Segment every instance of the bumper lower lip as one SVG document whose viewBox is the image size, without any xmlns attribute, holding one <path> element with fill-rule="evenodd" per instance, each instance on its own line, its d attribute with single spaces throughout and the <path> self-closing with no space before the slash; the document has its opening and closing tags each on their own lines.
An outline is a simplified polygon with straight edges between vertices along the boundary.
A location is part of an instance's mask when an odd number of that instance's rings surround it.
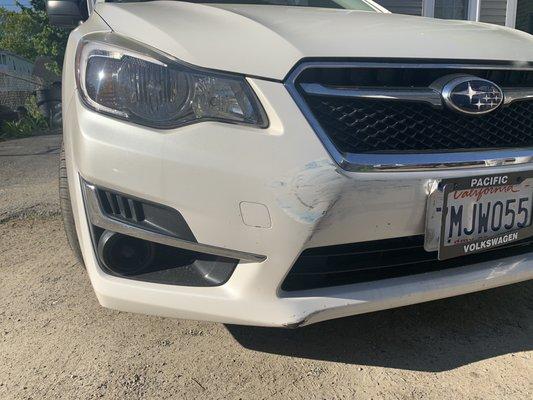
<svg viewBox="0 0 533 400">
<path fill-rule="evenodd" d="M 533 258 L 521 256 L 507 259 L 496 266 L 491 263 L 473 265 L 452 270 L 393 279 L 387 281 L 375 282 L 295 293 L 289 297 L 282 297 L 267 299 L 256 297 L 240 298 L 230 292 L 225 292 L 222 287 L 213 289 L 209 295 L 177 290 L 172 292 L 163 286 L 140 285 L 133 287 L 122 280 L 102 279 L 95 288 L 100 302 L 103 306 L 124 311 L 145 313 L 168 317 L 206 320 L 227 323 L 288 328 L 294 328 L 327 320 L 415 304 L 488 289 L 515 283 L 533 278 Z"/>
</svg>

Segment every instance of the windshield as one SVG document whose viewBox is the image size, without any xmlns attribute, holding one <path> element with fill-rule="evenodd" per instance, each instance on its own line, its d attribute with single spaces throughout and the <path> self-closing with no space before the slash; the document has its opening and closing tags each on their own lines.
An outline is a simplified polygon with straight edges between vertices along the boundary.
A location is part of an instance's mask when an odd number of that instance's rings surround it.
<svg viewBox="0 0 533 400">
<path fill-rule="evenodd" d="M 377 11 L 370 4 L 363 0 L 184 0 L 184 1 L 193 3 L 214 4 L 236 4 L 259 5 L 289 6 L 326 8 L 341 9 L 367 11 Z M 112 2 L 124 3 L 129 2 L 139 2 L 152 1 L 150 0 L 112 0 Z"/>
</svg>

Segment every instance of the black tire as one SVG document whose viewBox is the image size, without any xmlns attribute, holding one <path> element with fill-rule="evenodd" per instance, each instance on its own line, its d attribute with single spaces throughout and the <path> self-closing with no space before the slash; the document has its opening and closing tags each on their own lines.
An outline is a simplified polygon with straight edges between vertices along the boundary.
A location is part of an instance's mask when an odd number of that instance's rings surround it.
<svg viewBox="0 0 533 400">
<path fill-rule="evenodd" d="M 79 263 L 84 267 L 84 264 L 75 225 L 71 202 L 70 198 L 69 187 L 67 176 L 67 171 L 64 147 L 62 143 L 60 155 L 59 172 L 59 195 L 60 205 L 64 229 L 70 247 Z"/>
</svg>

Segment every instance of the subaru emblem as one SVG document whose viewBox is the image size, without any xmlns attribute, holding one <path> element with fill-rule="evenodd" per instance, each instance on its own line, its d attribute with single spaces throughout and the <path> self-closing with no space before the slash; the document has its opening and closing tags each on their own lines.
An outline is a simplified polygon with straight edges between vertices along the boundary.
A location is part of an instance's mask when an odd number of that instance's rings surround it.
<svg viewBox="0 0 533 400">
<path fill-rule="evenodd" d="M 456 77 L 444 85 L 441 93 L 445 104 L 451 109 L 465 114 L 476 115 L 480 115 L 489 113 L 497 109 L 503 102 L 504 96 L 502 91 L 497 85 L 490 81 L 472 76 Z"/>
</svg>

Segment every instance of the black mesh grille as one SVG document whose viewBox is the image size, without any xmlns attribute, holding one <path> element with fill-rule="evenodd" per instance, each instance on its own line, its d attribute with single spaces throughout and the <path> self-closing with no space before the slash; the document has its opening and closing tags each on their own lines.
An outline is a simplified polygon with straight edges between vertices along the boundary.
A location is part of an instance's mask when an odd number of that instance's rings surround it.
<svg viewBox="0 0 533 400">
<path fill-rule="evenodd" d="M 526 253 L 533 250 L 533 238 L 529 238 L 498 249 L 478 254 L 441 261 L 437 260 L 437 252 L 426 252 L 423 247 L 424 236 L 407 237 L 315 248 L 305 250 L 294 264 L 282 285 L 282 289 L 286 291 L 292 291 L 342 285 L 379 280 L 459 267 L 473 264 Z"/>
<path fill-rule="evenodd" d="M 306 96 L 306 100 L 316 118 L 339 151 L 349 153 L 379 153 L 401 151 L 456 151 L 474 149 L 516 148 L 533 146 L 533 101 L 517 102 L 482 116 L 472 116 L 464 115 L 445 109 L 437 109 L 423 103 L 387 101 L 360 100 L 319 96 Z"/>
<path fill-rule="evenodd" d="M 518 69 L 510 63 L 498 63 L 482 66 L 467 63 L 463 66 L 454 66 L 455 62 L 438 64 L 442 61 L 434 60 L 432 67 L 421 63 L 386 59 L 382 66 L 375 62 L 373 67 L 361 62 L 352 66 L 322 66 L 318 63 L 303 70 L 296 79 L 295 84 L 317 120 L 326 134 L 341 153 L 446 152 L 529 147 L 533 146 L 533 101 L 516 102 L 485 115 L 473 116 L 458 113 L 445 108 L 435 108 L 426 103 L 418 102 L 360 99 L 304 94 L 300 85 L 306 83 L 317 83 L 327 87 L 358 88 L 374 89 L 379 94 L 380 89 L 400 88 L 408 90 L 414 88 L 427 88 L 439 80 L 454 75 L 468 75 L 489 80 L 504 88 L 533 88 L 533 63 Z"/>
</svg>

